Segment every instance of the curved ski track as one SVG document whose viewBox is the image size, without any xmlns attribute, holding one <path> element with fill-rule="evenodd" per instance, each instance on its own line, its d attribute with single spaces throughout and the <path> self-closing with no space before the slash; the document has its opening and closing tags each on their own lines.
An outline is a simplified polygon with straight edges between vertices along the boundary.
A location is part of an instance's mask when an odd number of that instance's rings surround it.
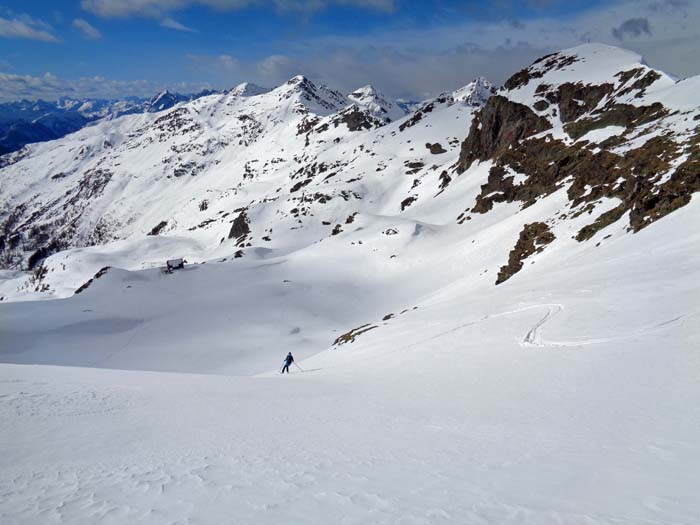
<svg viewBox="0 0 700 525">
<path fill-rule="evenodd" d="M 684 314 L 653 325 L 641 328 L 632 332 L 607 337 L 585 338 L 558 341 L 545 339 L 542 334 L 543 326 L 564 310 L 564 305 L 559 303 L 546 303 L 542 304 L 530 305 L 519 308 L 485 316 L 476 321 L 471 321 L 413 344 L 405 348 L 413 347 L 458 331 L 464 328 L 478 324 L 484 321 L 519 313 L 534 309 L 546 308 L 547 310 L 544 316 L 533 325 L 519 342 L 521 347 L 575 347 L 627 339 L 634 337 L 643 336 L 658 332 L 676 324 L 688 316 Z"/>
</svg>

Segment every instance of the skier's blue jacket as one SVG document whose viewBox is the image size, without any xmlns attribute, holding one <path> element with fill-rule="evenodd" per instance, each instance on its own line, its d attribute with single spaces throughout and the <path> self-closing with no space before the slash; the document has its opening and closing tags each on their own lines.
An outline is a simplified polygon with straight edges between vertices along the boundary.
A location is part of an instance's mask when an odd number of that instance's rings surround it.
<svg viewBox="0 0 700 525">
<path fill-rule="evenodd" d="M 295 360 L 290 352 L 286 357 L 285 359 L 285 363 L 287 366 L 292 364 L 291 363 Z"/>
</svg>

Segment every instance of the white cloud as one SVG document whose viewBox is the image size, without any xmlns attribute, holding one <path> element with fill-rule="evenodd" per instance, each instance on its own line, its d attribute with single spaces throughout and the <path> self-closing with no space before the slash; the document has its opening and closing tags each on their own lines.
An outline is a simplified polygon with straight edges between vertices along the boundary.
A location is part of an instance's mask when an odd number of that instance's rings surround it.
<svg viewBox="0 0 700 525">
<path fill-rule="evenodd" d="M 85 20 L 77 18 L 78 19 L 74 19 L 72 23 L 73 27 L 79 30 L 84 38 L 91 40 L 96 40 L 102 38 L 102 35 L 100 31 Z"/>
<path fill-rule="evenodd" d="M 620 45 L 612 30 L 625 37 L 623 45 L 641 53 L 651 65 L 680 76 L 700 74 L 700 64 L 697 55 L 700 38 L 700 3 L 681 0 L 624 0 L 564 17 L 549 17 L 544 7 L 539 16 L 522 20 L 447 22 L 415 28 L 380 28 L 362 36 L 308 36 L 286 41 L 280 36 L 283 47 L 261 60 L 227 54 L 188 54 L 185 59 L 189 70 L 182 70 L 186 77 L 225 89 L 245 80 L 272 87 L 299 73 L 346 91 L 371 82 L 392 97 L 424 98 L 463 85 L 482 74 L 497 84 L 544 54 L 587 41 L 598 41 Z M 192 4 L 193 0 L 83 0 L 83 7 L 102 11 L 102 16 L 129 16 L 138 8 L 161 22 L 169 17 L 164 12 L 177 10 Z M 71 93 L 79 90 L 121 93 L 149 93 L 159 87 L 154 83 L 114 83 L 104 80 L 87 79 L 63 84 Z M 273 8 L 279 8 L 280 0 L 196 0 L 200 4 L 219 9 L 242 7 L 264 1 Z M 288 9 L 319 9 L 328 4 L 326 0 L 294 0 L 285 4 Z M 401 4 L 394 2 L 347 0 L 353 4 L 388 10 Z M 645 18 L 650 23 L 634 26 L 626 21 Z M 35 89 L 46 90 L 47 79 L 43 79 Z M 0 84 L 7 94 L 12 90 Z M 333 0 L 337 5 L 346 0 Z"/>
<path fill-rule="evenodd" d="M 390 12 L 396 9 L 395 0 L 82 0 L 81 5 L 83 9 L 102 17 L 117 17 L 140 16 L 156 18 L 162 18 L 168 13 L 194 5 L 201 5 L 220 10 L 234 10 L 254 6 L 271 6 L 280 11 L 315 11 L 323 9 L 331 5 L 344 5 Z"/>
<path fill-rule="evenodd" d="M 41 76 L 22 75 L 0 72 L 0 101 L 7 101 L 21 99 L 37 99 L 54 100 L 61 97 L 116 99 L 131 96 L 149 97 L 165 88 L 183 93 L 190 93 L 200 91 L 211 86 L 205 83 L 178 83 L 165 86 L 160 83 L 145 80 L 123 81 L 113 80 L 98 76 L 81 78 L 77 80 L 70 80 L 61 78 L 48 72 Z"/>
<path fill-rule="evenodd" d="M 197 32 L 191 28 L 184 25 L 170 17 L 165 17 L 167 18 L 162 19 L 160 23 L 161 26 L 164 27 L 180 31 L 189 32 Z"/>
<path fill-rule="evenodd" d="M 59 39 L 51 33 L 50 26 L 42 21 L 34 19 L 26 15 L 21 15 L 12 19 L 0 17 L 0 37 L 7 38 L 13 38 L 28 39 L 49 42 L 59 42 Z"/>
<path fill-rule="evenodd" d="M 294 76 L 300 72 L 300 64 L 288 57 L 283 55 L 272 55 L 257 63 L 257 73 L 263 78 L 276 83 L 286 80 Z M 304 68 L 308 70 L 303 73 L 311 76 L 307 66 Z"/>
<path fill-rule="evenodd" d="M 222 72 L 228 74 L 235 74 L 240 72 L 240 62 L 233 56 L 226 54 L 217 55 L 213 56 L 209 55 L 191 54 L 187 54 L 186 58 L 203 71 L 209 71 Z"/>
<path fill-rule="evenodd" d="M 625 21 L 618 27 L 612 29 L 612 35 L 617 39 L 622 40 L 626 37 L 637 37 L 645 35 L 652 35 L 648 18 L 642 17 L 640 18 L 632 18 Z"/>
<path fill-rule="evenodd" d="M 700 75 L 700 62 L 696 59 L 700 37 L 700 2 L 685 2 L 681 0 L 627 0 L 609 7 L 593 9 L 565 18 L 555 18 L 544 15 L 515 23 L 511 20 L 484 22 L 469 21 L 419 29 L 381 29 L 362 36 L 329 36 L 301 38 L 285 46 L 284 54 L 274 54 L 258 61 L 240 59 L 235 61 L 235 67 L 221 67 L 219 57 L 197 55 L 197 60 L 189 59 L 199 78 L 205 78 L 225 88 L 245 80 L 270 86 L 280 83 L 299 73 L 346 91 L 371 82 L 392 97 L 424 98 L 464 85 L 480 74 L 497 83 L 502 83 L 506 78 L 542 55 L 588 41 L 597 41 L 620 45 L 612 30 L 624 26 L 626 38 L 623 44 L 643 55 L 651 65 L 680 76 Z M 649 18 L 649 32 L 643 26 L 635 32 L 624 22 L 635 18 Z"/>
</svg>

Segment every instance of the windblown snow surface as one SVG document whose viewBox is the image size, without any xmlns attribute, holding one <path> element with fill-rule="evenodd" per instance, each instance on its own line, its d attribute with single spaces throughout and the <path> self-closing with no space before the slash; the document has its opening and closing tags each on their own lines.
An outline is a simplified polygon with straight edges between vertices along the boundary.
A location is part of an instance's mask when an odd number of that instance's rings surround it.
<svg viewBox="0 0 700 525">
<path fill-rule="evenodd" d="M 454 218 L 474 201 L 488 175 L 489 161 L 474 165 L 450 184 L 449 194 L 433 199 L 434 190 L 417 190 L 418 203 L 399 214 L 393 198 L 397 187 L 368 176 L 357 190 L 373 204 L 346 222 L 346 209 L 337 207 L 320 216 L 343 225 L 340 234 L 315 237 L 319 231 L 307 228 L 291 239 L 276 236 L 269 246 L 258 242 L 237 259 L 220 247 L 205 260 L 199 240 L 181 235 L 127 239 L 52 255 L 51 288 L 59 299 L 0 302 L 0 524 L 60 523 L 425 524 L 695 524 L 700 522 L 700 317 L 700 230 L 698 198 L 632 235 L 621 219 L 583 243 L 572 238 L 592 218 L 586 214 L 550 224 L 557 241 L 526 259 L 522 270 L 498 286 L 493 284 L 524 224 L 561 214 L 570 205 L 564 189 L 525 207 L 505 202 L 458 225 Z M 150 263 L 189 249 L 203 260 L 168 275 Z M 449 110 L 463 119 L 445 131 L 447 137 L 467 132 L 471 108 L 437 109 L 427 118 L 426 129 Z M 402 165 L 416 156 L 398 135 L 386 146 Z M 76 296 L 66 292 L 105 265 L 115 265 Z M 299 366 L 283 377 L 277 373 L 286 352 L 293 351 Z M 443 154 L 445 165 L 456 162 L 454 146 Z M 432 136 L 424 128 L 415 149 Z M 9 282 L 17 277 L 9 269 L 2 277 Z"/>
</svg>

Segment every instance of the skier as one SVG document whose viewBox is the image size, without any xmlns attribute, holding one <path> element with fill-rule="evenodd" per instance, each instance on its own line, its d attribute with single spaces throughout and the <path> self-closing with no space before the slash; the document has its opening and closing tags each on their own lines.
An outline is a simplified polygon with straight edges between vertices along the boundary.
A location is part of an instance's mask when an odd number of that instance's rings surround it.
<svg viewBox="0 0 700 525">
<path fill-rule="evenodd" d="M 294 361 L 294 359 L 291 352 L 289 352 L 284 361 L 284 365 L 281 372 L 282 374 L 286 371 L 289 375 L 289 367 Z"/>
</svg>

